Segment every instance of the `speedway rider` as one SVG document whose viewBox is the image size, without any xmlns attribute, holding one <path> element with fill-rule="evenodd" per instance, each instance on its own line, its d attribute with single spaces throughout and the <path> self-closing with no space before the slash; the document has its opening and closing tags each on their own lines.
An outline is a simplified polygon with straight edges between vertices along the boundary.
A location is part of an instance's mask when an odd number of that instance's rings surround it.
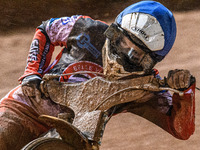
<svg viewBox="0 0 200 150">
<path fill-rule="evenodd" d="M 172 13 L 166 7 L 159 3 L 154 1 L 142 1 L 129 6 L 123 10 L 117 17 L 114 23 L 109 26 L 105 22 L 94 20 L 87 16 L 77 15 L 69 17 L 53 18 L 42 23 L 36 30 L 30 49 L 27 61 L 27 65 L 24 73 L 19 80 L 21 81 L 21 85 L 10 91 L 0 102 L 0 144 L 2 149 L 19 149 L 23 146 L 51 128 L 37 119 L 39 115 L 44 114 L 56 116 L 61 112 L 68 111 L 59 105 L 54 103 L 48 98 L 42 97 L 39 87 L 39 85 L 45 73 L 54 73 L 58 74 L 82 71 L 86 71 L 103 72 L 103 67 L 102 48 L 106 49 L 105 42 L 109 43 L 109 56 L 122 66 L 125 72 L 131 72 L 144 71 L 143 75 L 150 74 L 154 74 L 156 78 L 160 78 L 157 70 L 152 68 L 159 62 L 162 61 L 171 49 L 174 43 L 176 35 L 176 24 Z M 194 79 L 188 70 L 170 70 L 166 81 L 169 87 L 184 91 L 185 95 L 181 97 L 176 94 L 172 96 L 166 91 L 152 93 L 141 103 L 130 103 L 117 106 L 114 113 L 119 113 L 125 110 L 139 115 L 153 122 L 177 138 L 187 140 L 194 132 L 195 98 L 194 93 L 195 83 Z M 89 74 L 75 74 L 59 80 L 67 82 L 82 82 L 94 77 Z M 64 47 L 53 63 L 49 66 L 55 45 Z M 149 116 L 146 112 L 152 112 Z"/>
</svg>

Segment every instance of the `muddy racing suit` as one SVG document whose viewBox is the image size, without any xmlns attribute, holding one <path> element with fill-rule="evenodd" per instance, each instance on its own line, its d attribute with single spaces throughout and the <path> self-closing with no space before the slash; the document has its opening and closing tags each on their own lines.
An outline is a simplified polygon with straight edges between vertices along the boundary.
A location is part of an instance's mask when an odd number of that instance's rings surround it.
<svg viewBox="0 0 200 150">
<path fill-rule="evenodd" d="M 101 21 L 94 20 L 86 16 L 74 16 L 70 17 L 53 18 L 42 23 L 36 30 L 30 49 L 27 61 L 27 65 L 24 73 L 19 80 L 21 81 L 26 77 L 32 75 L 37 75 L 42 78 L 44 74 L 49 73 L 58 74 L 82 71 L 86 71 L 103 72 L 102 63 L 102 53 L 101 51 L 106 38 L 103 33 L 107 29 L 108 25 Z M 38 102 L 32 98 L 26 97 L 23 93 L 20 85 L 9 92 L 5 97 L 1 99 L 0 110 L 0 126 L 0 145 L 5 149 L 19 149 L 27 143 L 50 129 L 50 127 L 39 121 L 37 117 L 42 114 L 56 116 L 61 112 L 69 111 L 49 99 L 45 98 Z M 194 89 L 195 85 L 193 83 L 189 88 L 185 90 L 185 95 L 181 97 L 175 93 L 172 97 L 168 91 L 154 92 L 145 97 L 144 103 L 135 103 L 133 102 L 117 106 L 115 109 L 115 113 L 119 113 L 125 110 L 139 115 L 153 122 L 177 138 L 182 139 L 188 139 L 193 134 L 194 130 L 195 97 Z M 85 74 L 81 75 L 70 75 L 59 79 L 60 81 L 71 82 L 81 82 L 94 77 L 94 74 Z M 63 46 L 63 48 L 51 65 L 49 65 L 55 46 Z M 158 71 L 154 70 L 155 78 L 159 78 Z"/>
</svg>

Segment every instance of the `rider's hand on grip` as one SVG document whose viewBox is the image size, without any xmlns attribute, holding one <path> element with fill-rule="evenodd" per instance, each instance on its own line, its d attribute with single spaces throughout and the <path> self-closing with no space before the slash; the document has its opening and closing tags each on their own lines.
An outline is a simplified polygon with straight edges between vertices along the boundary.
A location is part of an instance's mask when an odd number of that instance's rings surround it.
<svg viewBox="0 0 200 150">
<path fill-rule="evenodd" d="M 32 76 L 28 76 L 23 79 L 21 84 L 22 86 L 22 90 L 24 95 L 30 97 L 36 97 L 36 99 L 41 97 L 40 86 L 41 78 L 39 76 L 35 75 L 30 75 Z"/>
<path fill-rule="evenodd" d="M 167 82 L 168 86 L 174 89 L 183 89 L 188 88 L 191 84 L 191 80 L 192 76 L 188 70 L 176 69 L 174 70 L 170 70 L 168 73 Z"/>
</svg>

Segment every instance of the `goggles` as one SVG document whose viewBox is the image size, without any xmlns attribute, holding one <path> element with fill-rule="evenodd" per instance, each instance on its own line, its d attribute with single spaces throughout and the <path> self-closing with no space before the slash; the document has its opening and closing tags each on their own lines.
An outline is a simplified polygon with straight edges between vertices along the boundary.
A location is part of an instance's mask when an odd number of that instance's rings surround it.
<svg viewBox="0 0 200 150">
<path fill-rule="evenodd" d="M 147 48 L 143 42 L 135 36 L 132 34 L 128 32 L 122 28 L 118 25 L 114 23 L 112 23 L 105 32 L 104 34 L 105 34 L 107 38 L 113 41 L 117 41 L 120 39 L 118 38 L 124 36 L 126 37 L 134 44 L 141 49 L 147 53 L 151 52 L 151 50 Z"/>
<path fill-rule="evenodd" d="M 135 71 L 139 71 L 143 70 L 150 71 L 155 64 L 156 63 L 150 56 L 151 52 L 143 43 L 143 42 L 133 35 L 128 33 L 127 31 L 123 29 L 119 26 L 113 23 L 109 27 L 105 32 L 106 37 L 111 40 L 111 45 L 113 46 L 114 52 L 112 49 L 112 53 L 116 53 L 118 57 L 118 60 L 119 64 L 123 65 L 125 70 L 130 72 Z"/>
</svg>

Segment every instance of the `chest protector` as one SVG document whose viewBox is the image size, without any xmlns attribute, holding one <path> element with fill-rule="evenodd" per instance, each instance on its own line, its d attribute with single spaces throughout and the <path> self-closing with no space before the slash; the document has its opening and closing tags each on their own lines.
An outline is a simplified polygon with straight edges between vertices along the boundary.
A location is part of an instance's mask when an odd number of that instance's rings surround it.
<svg viewBox="0 0 200 150">
<path fill-rule="evenodd" d="M 59 61 L 49 72 L 49 73 L 53 73 L 60 74 L 64 71 L 64 69 L 68 67 L 70 64 L 75 63 L 82 61 L 89 61 L 97 64 L 101 66 L 102 66 L 102 48 L 105 42 L 106 37 L 104 34 L 105 30 L 107 29 L 108 25 L 102 22 L 94 20 L 90 18 L 81 18 L 76 21 L 76 22 L 68 38 L 67 45 L 68 46 L 63 49 L 62 55 Z"/>
</svg>

